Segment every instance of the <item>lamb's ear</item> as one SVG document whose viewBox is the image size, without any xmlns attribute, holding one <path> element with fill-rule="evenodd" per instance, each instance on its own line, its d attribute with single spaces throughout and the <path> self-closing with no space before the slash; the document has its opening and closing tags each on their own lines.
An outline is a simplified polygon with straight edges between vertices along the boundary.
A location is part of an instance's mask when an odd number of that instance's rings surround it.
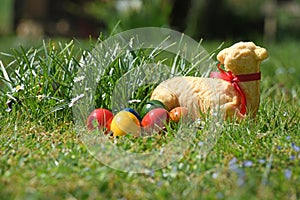
<svg viewBox="0 0 300 200">
<path fill-rule="evenodd" d="M 255 53 L 259 61 L 260 59 L 261 61 L 267 58 L 268 57 L 268 53 L 266 49 L 261 47 L 257 47 L 255 50 Z"/>
<path fill-rule="evenodd" d="M 228 49 L 224 49 L 222 50 L 218 53 L 217 58 L 220 63 L 224 64 L 224 61 L 227 54 Z"/>
</svg>

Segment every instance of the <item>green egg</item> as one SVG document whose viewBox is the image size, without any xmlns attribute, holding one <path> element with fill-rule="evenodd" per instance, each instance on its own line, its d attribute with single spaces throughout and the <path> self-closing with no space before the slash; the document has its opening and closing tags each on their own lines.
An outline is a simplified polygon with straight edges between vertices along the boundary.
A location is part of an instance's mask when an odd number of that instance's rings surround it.
<svg viewBox="0 0 300 200">
<path fill-rule="evenodd" d="M 142 118 L 150 111 L 156 108 L 161 108 L 166 109 L 165 105 L 161 102 L 157 100 L 151 100 L 147 102 L 146 103 L 142 108 L 141 112 L 140 113 L 140 117 Z"/>
</svg>

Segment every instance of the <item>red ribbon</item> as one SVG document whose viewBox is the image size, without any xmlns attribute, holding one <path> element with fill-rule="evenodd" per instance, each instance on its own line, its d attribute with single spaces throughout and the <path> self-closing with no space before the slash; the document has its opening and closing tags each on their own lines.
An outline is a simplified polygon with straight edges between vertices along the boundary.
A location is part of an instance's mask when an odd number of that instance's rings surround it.
<svg viewBox="0 0 300 200">
<path fill-rule="evenodd" d="M 218 70 L 221 72 L 212 72 L 210 75 L 211 78 L 219 78 L 224 80 L 230 82 L 236 91 L 240 94 L 241 98 L 241 102 L 240 113 L 243 115 L 247 114 L 246 113 L 246 108 L 247 102 L 246 97 L 243 91 L 239 85 L 238 82 L 244 82 L 251 81 L 260 80 L 260 72 L 256 73 L 249 74 L 235 75 L 230 71 L 227 71 L 227 72 L 220 68 L 221 64 L 218 64 Z"/>
</svg>

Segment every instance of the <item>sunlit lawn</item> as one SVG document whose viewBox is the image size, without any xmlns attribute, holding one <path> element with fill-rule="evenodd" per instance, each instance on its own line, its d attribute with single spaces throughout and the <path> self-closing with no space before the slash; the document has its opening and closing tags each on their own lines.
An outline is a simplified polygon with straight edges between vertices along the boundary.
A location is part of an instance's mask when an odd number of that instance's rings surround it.
<svg viewBox="0 0 300 200">
<path fill-rule="evenodd" d="M 68 106 L 71 99 L 70 92 L 71 86 L 82 51 L 79 43 L 71 43 L 63 44 L 49 42 L 41 43 L 31 51 L 23 50 L 19 48 L 12 52 L 8 50 L 9 45 L 1 46 L 1 50 L 13 56 L 8 59 L 3 55 L 0 59 L 16 60 L 15 66 L 22 66 L 21 76 L 36 70 L 49 71 L 42 74 L 40 78 L 29 78 L 24 81 L 24 89 L 14 93 L 9 93 L 6 88 L 1 94 L 0 137 L 0 197 L 6 199 L 157 199 L 300 199 L 300 139 L 299 110 L 300 102 L 299 98 L 300 78 L 300 46 L 293 41 L 283 43 L 273 44 L 260 44 L 268 49 L 270 56 L 261 66 L 262 75 L 261 88 L 261 104 L 256 120 L 248 120 L 239 124 L 227 122 L 222 125 L 221 134 L 215 146 L 205 158 L 199 157 L 200 141 L 195 148 L 189 148 L 181 159 L 160 170 L 147 172 L 143 174 L 127 173 L 112 169 L 104 165 L 91 155 L 75 131 L 71 110 Z M 20 102 L 14 102 L 9 113 L 6 103 L 9 98 L 8 93 L 17 97 Z M 221 43 L 204 41 L 203 45 L 212 50 L 217 48 Z M 13 89 L 23 81 L 18 84 L 12 83 Z M 102 101 L 99 106 L 104 106 L 106 101 Z M 58 83 L 60 87 L 55 87 L 54 83 Z M 35 53 L 34 49 L 41 49 Z M 143 57 L 142 53 L 136 55 Z M 3 64 L 8 65 L 8 61 Z M 67 71 L 65 66 L 69 66 Z"/>
</svg>

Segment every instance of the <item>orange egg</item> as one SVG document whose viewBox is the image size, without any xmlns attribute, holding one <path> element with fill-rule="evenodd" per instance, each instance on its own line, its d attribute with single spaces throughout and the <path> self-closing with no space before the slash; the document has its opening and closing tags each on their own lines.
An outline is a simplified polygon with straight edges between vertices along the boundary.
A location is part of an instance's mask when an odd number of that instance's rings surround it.
<svg viewBox="0 0 300 200">
<path fill-rule="evenodd" d="M 173 109 L 169 112 L 170 116 L 170 119 L 175 122 L 179 122 L 182 119 L 186 119 L 188 114 L 188 109 L 185 107 L 177 107 Z"/>
</svg>

